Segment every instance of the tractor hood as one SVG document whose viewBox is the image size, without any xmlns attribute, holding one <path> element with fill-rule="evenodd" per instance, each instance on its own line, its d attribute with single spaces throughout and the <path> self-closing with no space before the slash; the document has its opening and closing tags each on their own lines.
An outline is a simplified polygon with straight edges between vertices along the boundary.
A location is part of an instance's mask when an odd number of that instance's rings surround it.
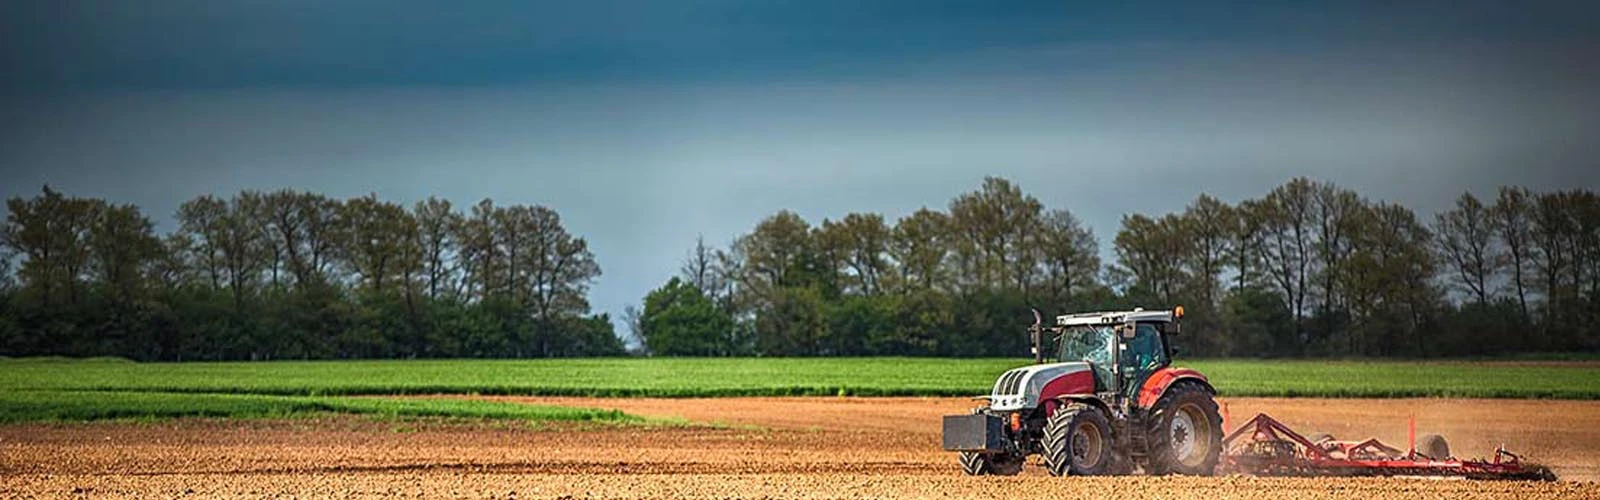
<svg viewBox="0 0 1600 500">
<path fill-rule="evenodd" d="M 1036 408 L 1042 399 L 1064 394 L 1091 394 L 1095 387 L 1090 363 L 1080 361 L 1028 366 L 1007 371 L 998 380 L 991 391 L 989 408 L 1000 411 L 1009 411 Z"/>
</svg>

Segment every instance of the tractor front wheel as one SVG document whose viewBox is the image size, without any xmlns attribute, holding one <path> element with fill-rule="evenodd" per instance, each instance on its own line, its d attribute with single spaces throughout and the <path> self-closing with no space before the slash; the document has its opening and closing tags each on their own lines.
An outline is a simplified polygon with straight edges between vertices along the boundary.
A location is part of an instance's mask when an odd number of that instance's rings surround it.
<svg viewBox="0 0 1600 500">
<path fill-rule="evenodd" d="M 1082 403 L 1071 403 L 1058 408 L 1049 418 L 1043 432 L 1044 463 L 1051 474 L 1056 476 L 1073 475 L 1104 475 L 1111 471 L 1113 459 L 1113 448 L 1109 423 L 1103 412 L 1094 406 Z"/>
<path fill-rule="evenodd" d="M 962 470 L 965 474 L 974 476 L 987 475 L 1008 476 L 1020 473 L 1025 461 L 1023 457 L 1004 453 L 961 452 L 958 457 Z"/>
<path fill-rule="evenodd" d="M 1151 409 L 1148 419 L 1149 425 L 1147 439 L 1150 448 L 1147 472 L 1158 475 L 1171 473 L 1208 476 L 1213 474 L 1218 463 L 1222 445 L 1222 424 L 1217 405 L 1209 390 L 1197 384 L 1185 383 L 1171 386 Z"/>
</svg>

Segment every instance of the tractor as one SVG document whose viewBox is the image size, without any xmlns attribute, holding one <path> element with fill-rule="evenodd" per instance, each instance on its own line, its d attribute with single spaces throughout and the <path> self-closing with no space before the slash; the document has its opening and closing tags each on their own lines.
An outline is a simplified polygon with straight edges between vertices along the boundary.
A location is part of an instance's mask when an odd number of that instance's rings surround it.
<svg viewBox="0 0 1600 500">
<path fill-rule="evenodd" d="M 943 449 L 958 452 L 962 472 L 971 475 L 1013 475 L 1021 472 L 1028 456 L 1037 454 L 1051 475 L 1165 474 L 1212 475 L 1218 466 L 1224 433 L 1213 386 L 1196 370 L 1171 366 L 1175 350 L 1168 338 L 1179 333 L 1183 310 L 1180 305 L 1172 310 L 1101 312 L 1057 316 L 1054 326 L 1044 326 L 1037 310 L 1030 330 L 1034 364 L 1000 374 L 989 395 L 977 398 L 985 403 L 968 414 L 943 417 Z M 1046 339 L 1054 346 L 1047 360 Z"/>
</svg>

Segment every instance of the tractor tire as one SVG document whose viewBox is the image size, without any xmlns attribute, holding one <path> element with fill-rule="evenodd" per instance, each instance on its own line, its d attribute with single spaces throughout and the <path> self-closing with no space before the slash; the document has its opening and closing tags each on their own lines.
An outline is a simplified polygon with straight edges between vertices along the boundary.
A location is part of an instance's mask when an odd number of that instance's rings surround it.
<svg viewBox="0 0 1600 500">
<path fill-rule="evenodd" d="M 1110 426 L 1106 416 L 1099 408 L 1083 403 L 1071 403 L 1058 408 L 1049 418 L 1043 430 L 1043 461 L 1048 471 L 1055 476 L 1078 475 L 1105 475 L 1111 472 L 1113 464 L 1113 442 Z"/>
<path fill-rule="evenodd" d="M 1446 441 L 1442 436 L 1435 434 L 1426 434 L 1417 440 L 1416 445 L 1416 452 L 1436 461 L 1441 461 L 1449 459 L 1451 455 L 1450 449 Z"/>
<path fill-rule="evenodd" d="M 966 475 L 977 476 L 987 475 L 1006 476 L 1016 475 L 1021 472 L 1025 461 L 1023 457 L 1007 454 L 995 453 L 961 452 L 958 457 L 962 470 Z"/>
<path fill-rule="evenodd" d="M 1222 448 L 1222 424 L 1217 405 L 1208 389 L 1198 384 L 1181 382 L 1170 387 L 1151 409 L 1148 418 L 1147 442 L 1150 447 L 1146 472 L 1154 475 L 1177 474 L 1207 476 L 1214 474 Z"/>
</svg>

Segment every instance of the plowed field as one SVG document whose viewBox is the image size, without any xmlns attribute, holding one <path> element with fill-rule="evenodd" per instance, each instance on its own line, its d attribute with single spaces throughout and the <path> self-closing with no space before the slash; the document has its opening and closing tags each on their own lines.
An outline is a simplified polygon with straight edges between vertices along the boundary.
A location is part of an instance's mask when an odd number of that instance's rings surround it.
<svg viewBox="0 0 1600 500">
<path fill-rule="evenodd" d="M 634 414 L 728 424 L 720 428 L 573 426 L 530 428 L 518 425 L 379 422 L 354 417 L 252 422 L 189 420 L 142 424 L 116 423 L 0 426 L 0 496 L 247 496 L 356 497 L 395 496 L 531 498 L 576 497 L 728 497 L 1061 498 L 1115 495 L 1119 498 L 1600 498 L 1600 431 L 1600 403 L 1571 401 L 1443 400 L 1230 399 L 1226 406 L 1235 422 L 1265 410 L 1296 428 L 1351 438 L 1371 436 L 1404 445 L 1407 416 L 1416 415 L 1419 431 L 1445 434 L 1459 456 L 1487 455 L 1500 442 L 1554 468 L 1564 481 L 1554 483 L 1400 479 L 1119 477 L 1115 478 L 1052 478 L 1036 467 L 1012 478 L 963 477 L 958 472 L 952 455 L 938 451 L 939 415 L 963 411 L 970 402 L 945 398 L 782 398 L 656 399 L 501 398 L 542 403 L 621 409 Z"/>
</svg>

